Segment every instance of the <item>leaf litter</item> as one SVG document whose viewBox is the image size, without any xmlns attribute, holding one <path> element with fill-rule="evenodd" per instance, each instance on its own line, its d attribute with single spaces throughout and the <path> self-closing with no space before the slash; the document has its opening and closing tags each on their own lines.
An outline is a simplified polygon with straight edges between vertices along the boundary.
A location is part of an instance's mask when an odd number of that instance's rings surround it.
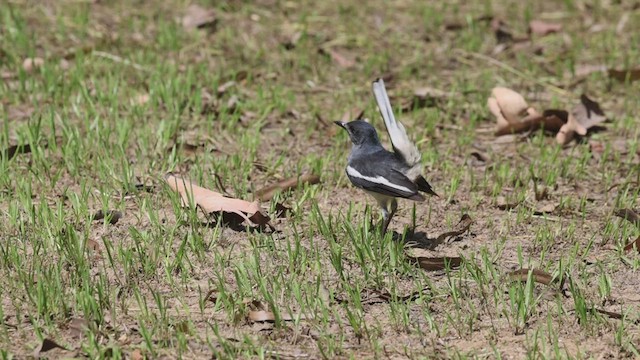
<svg viewBox="0 0 640 360">
<path fill-rule="evenodd" d="M 235 198 L 227 197 L 219 193 L 193 184 L 188 180 L 177 177 L 172 174 L 166 174 L 165 179 L 169 186 L 180 195 L 184 205 L 190 204 L 191 199 L 200 208 L 208 214 L 216 213 L 223 216 L 226 213 L 234 214 L 251 225 L 260 226 L 267 226 L 273 230 L 273 228 L 269 222 L 270 218 L 263 211 L 260 207 L 257 201 L 251 202 Z"/>
<path fill-rule="evenodd" d="M 569 112 L 564 110 L 548 109 L 540 113 L 534 108 L 529 106 L 525 99 L 518 93 L 508 88 L 496 87 L 492 91 L 487 103 L 490 112 L 495 116 L 497 126 L 495 135 L 500 136 L 542 129 L 556 133 L 556 141 L 561 145 L 566 145 L 577 136 L 583 136 L 587 135 L 588 130 L 607 120 L 599 104 L 583 94 L 580 98 L 580 102 Z"/>
</svg>

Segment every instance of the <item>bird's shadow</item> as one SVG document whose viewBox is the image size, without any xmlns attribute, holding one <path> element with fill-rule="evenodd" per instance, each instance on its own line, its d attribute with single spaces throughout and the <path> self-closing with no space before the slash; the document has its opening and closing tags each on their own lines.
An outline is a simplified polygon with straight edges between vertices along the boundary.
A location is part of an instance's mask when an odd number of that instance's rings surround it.
<svg viewBox="0 0 640 360">
<path fill-rule="evenodd" d="M 449 243 L 461 240 L 461 234 L 456 234 L 453 236 L 442 236 L 450 234 L 446 234 L 430 237 L 425 232 L 421 231 L 416 232 L 415 229 L 407 229 L 404 234 L 393 230 L 392 239 L 397 242 L 402 242 L 406 247 L 430 250 L 435 250 L 435 248 L 444 243 Z"/>
</svg>

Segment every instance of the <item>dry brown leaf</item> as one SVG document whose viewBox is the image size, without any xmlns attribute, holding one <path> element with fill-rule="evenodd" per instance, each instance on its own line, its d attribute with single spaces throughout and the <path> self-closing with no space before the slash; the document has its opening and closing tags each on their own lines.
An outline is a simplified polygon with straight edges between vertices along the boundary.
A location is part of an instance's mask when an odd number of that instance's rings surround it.
<svg viewBox="0 0 640 360">
<path fill-rule="evenodd" d="M 499 127 L 512 123 L 519 122 L 523 116 L 527 115 L 529 107 L 522 95 L 508 88 L 500 87 L 496 87 L 492 89 L 491 96 L 488 101 L 489 110 L 497 117 Z"/>
<path fill-rule="evenodd" d="M 420 268 L 427 271 L 437 271 L 446 269 L 448 267 L 451 269 L 459 267 L 461 265 L 462 259 L 461 257 L 427 257 L 417 256 L 419 257 L 407 256 L 411 261 L 415 261 Z"/>
<path fill-rule="evenodd" d="M 459 236 L 468 231 L 469 231 L 470 227 L 473 222 L 472 218 L 467 214 L 462 214 L 461 218 L 455 228 L 451 231 L 445 232 L 438 236 L 436 240 L 437 244 L 443 242 L 448 239 L 446 238 L 451 238 Z"/>
<path fill-rule="evenodd" d="M 532 109 L 531 115 L 526 116 L 520 121 L 515 123 L 507 124 L 501 127 L 499 126 L 495 133 L 496 136 L 501 136 L 543 129 L 554 132 L 560 130 L 565 124 L 562 119 L 553 114 L 547 115 L 544 113 L 541 115 L 537 113 Z"/>
<path fill-rule="evenodd" d="M 184 16 L 181 21 L 183 27 L 188 30 L 199 29 L 207 27 L 215 27 L 217 20 L 215 12 L 213 9 L 206 9 L 201 6 L 193 4 L 187 8 Z"/>
<path fill-rule="evenodd" d="M 640 235 L 636 240 L 629 243 L 624 247 L 624 251 L 630 251 L 634 249 L 635 246 L 636 250 L 636 251 L 640 252 Z"/>
<path fill-rule="evenodd" d="M 517 207 L 522 202 L 517 202 L 513 201 L 509 202 L 504 196 L 498 196 L 496 200 L 496 207 L 501 210 L 511 210 Z"/>
<path fill-rule="evenodd" d="M 583 94 L 580 99 L 580 103 L 573 108 L 572 113 L 578 123 L 582 125 L 586 130 L 600 123 L 604 122 L 607 118 L 604 113 L 600 107 L 599 103 L 592 100 Z"/>
<path fill-rule="evenodd" d="M 545 285 L 549 285 L 553 282 L 553 277 L 548 273 L 541 270 L 535 269 L 531 269 L 523 268 L 509 273 L 509 277 L 512 281 L 527 282 L 529 275 L 530 270 L 531 272 L 532 278 L 534 282 L 540 283 Z"/>
<path fill-rule="evenodd" d="M 226 197 L 219 193 L 193 184 L 190 181 L 176 177 L 171 174 L 166 174 L 165 179 L 171 188 L 180 194 L 184 204 L 189 204 L 189 199 L 192 198 L 196 204 L 206 212 L 209 213 L 221 212 L 234 214 L 251 224 L 272 226 L 269 223 L 269 217 L 265 215 L 257 202 L 249 202 L 244 200 Z"/>
<path fill-rule="evenodd" d="M 256 195 L 260 201 L 267 201 L 271 200 L 276 193 L 280 191 L 286 191 L 291 189 L 302 185 L 306 183 L 312 184 L 316 184 L 320 182 L 320 177 L 316 175 L 310 173 L 306 173 L 302 175 L 289 178 L 268 186 L 256 191 Z"/>
<path fill-rule="evenodd" d="M 636 227 L 640 228 L 640 215 L 637 214 L 634 210 L 626 208 L 621 208 L 623 209 L 618 209 L 614 211 L 614 215 L 630 222 L 636 226 Z"/>
<path fill-rule="evenodd" d="M 60 349 L 67 350 L 66 348 L 60 345 L 54 341 L 48 338 L 45 338 L 39 346 L 34 350 L 33 355 L 35 358 L 39 358 L 42 353 L 58 348 Z"/>
<path fill-rule="evenodd" d="M 248 317 L 249 321 L 254 322 L 271 322 L 275 321 L 275 314 L 269 311 L 259 310 L 257 311 L 250 311 L 248 315 Z"/>
<path fill-rule="evenodd" d="M 549 23 L 544 21 L 538 20 L 532 20 L 529 24 L 529 32 L 535 34 L 543 36 L 561 31 L 563 25 L 555 23 Z"/>
<path fill-rule="evenodd" d="M 44 61 L 42 58 L 36 57 L 34 58 L 26 58 L 23 62 L 22 67 L 25 72 L 29 73 L 40 67 L 44 65 Z"/>
<path fill-rule="evenodd" d="M 609 77 L 621 82 L 625 82 L 627 81 L 632 82 L 640 79 L 640 67 L 634 67 L 636 68 L 624 69 L 626 70 L 609 69 L 607 70 Z"/>
<path fill-rule="evenodd" d="M 575 136 L 576 133 L 582 136 L 586 135 L 587 129 L 581 124 L 577 120 L 573 114 L 569 114 L 567 123 L 562 126 L 558 132 L 556 136 L 556 140 L 559 144 L 564 145 L 568 144 Z"/>
<path fill-rule="evenodd" d="M 556 209 L 557 208 L 557 204 L 552 203 L 548 203 L 548 204 L 542 206 L 536 209 L 534 212 L 535 215 L 540 215 L 553 213 Z"/>
</svg>

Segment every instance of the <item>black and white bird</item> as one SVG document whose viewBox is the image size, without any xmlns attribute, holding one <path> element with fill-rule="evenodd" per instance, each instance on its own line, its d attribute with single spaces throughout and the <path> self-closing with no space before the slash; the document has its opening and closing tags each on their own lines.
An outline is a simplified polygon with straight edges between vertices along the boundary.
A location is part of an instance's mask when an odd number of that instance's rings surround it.
<svg viewBox="0 0 640 360">
<path fill-rule="evenodd" d="M 422 175 L 421 164 L 421 155 L 415 144 L 410 140 L 403 125 L 395 119 L 388 95 L 383 80 L 379 79 L 373 82 L 373 90 L 379 110 L 382 116 L 393 147 L 394 152 L 387 151 L 381 144 L 374 126 L 365 121 L 359 120 L 348 122 L 336 121 L 335 123 L 346 130 L 353 144 L 346 169 L 347 175 L 353 185 L 364 190 L 375 198 L 382 209 L 383 219 L 382 230 L 384 234 L 397 209 L 397 198 L 403 198 L 421 202 L 425 200 L 421 192 L 431 195 L 437 196 L 428 182 Z"/>
</svg>

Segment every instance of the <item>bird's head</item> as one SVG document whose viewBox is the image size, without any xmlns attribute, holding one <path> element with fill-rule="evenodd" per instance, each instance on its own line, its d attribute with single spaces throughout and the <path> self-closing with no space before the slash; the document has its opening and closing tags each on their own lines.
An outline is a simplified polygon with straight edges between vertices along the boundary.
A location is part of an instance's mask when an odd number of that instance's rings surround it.
<svg viewBox="0 0 640 360">
<path fill-rule="evenodd" d="M 334 123 L 339 126 L 345 129 L 348 133 L 353 145 L 360 145 L 367 144 L 376 145 L 380 143 L 377 133 L 375 129 L 372 125 L 367 122 L 363 120 L 357 120 L 349 122 L 335 121 Z"/>
</svg>

